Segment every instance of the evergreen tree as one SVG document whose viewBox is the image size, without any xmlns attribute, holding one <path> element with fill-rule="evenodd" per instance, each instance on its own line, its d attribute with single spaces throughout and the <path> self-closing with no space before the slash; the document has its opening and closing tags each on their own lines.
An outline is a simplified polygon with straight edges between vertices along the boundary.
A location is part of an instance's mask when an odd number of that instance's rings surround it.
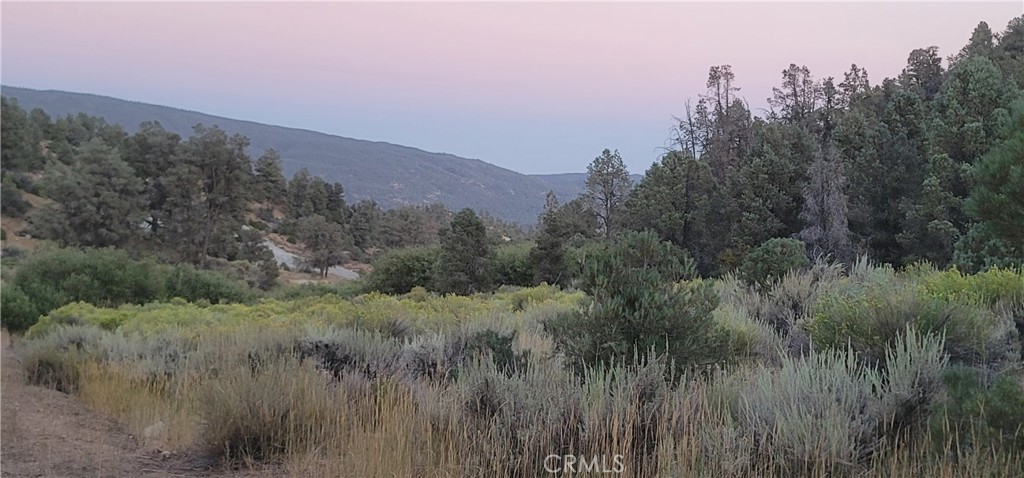
<svg viewBox="0 0 1024 478">
<path fill-rule="evenodd" d="M 544 327 L 552 336 L 557 347 L 578 370 L 599 366 L 612 366 L 643 357 L 649 351 L 666 357 L 680 367 L 708 364 L 722 356 L 722 343 L 715 331 L 711 313 L 719 302 L 709 282 L 676 283 L 694 276 L 693 262 L 681 251 L 670 243 L 660 241 L 655 233 L 626 231 L 613 241 L 604 241 L 588 248 L 582 264 L 579 286 L 587 295 L 584 303 L 574 311 L 545 322 Z"/>
<path fill-rule="evenodd" d="M 320 277 L 326 277 L 330 267 L 340 264 L 344 259 L 343 250 L 345 244 L 344 229 L 336 223 L 327 220 L 321 215 L 312 215 L 301 219 L 297 224 L 298 237 L 305 247 L 304 259 L 309 265 L 317 270 Z"/>
<path fill-rule="evenodd" d="M 711 274 L 716 267 L 717 254 L 722 248 L 720 231 L 724 224 L 719 220 L 721 193 L 708 164 L 698 161 L 682 152 L 672 151 L 665 155 L 649 169 L 628 200 L 626 207 L 636 229 L 651 229 L 661 237 L 690 253 L 697 261 L 698 270 L 703 274 Z"/>
<path fill-rule="evenodd" d="M 580 197 L 564 205 L 560 205 L 554 192 L 548 192 L 546 199 L 545 208 L 539 219 L 540 229 L 536 238 L 536 244 L 529 254 L 528 261 L 530 269 L 534 271 L 534 281 L 538 283 L 545 282 L 549 284 L 568 285 L 570 278 L 570 274 L 566 256 L 567 248 L 577 244 L 583 240 L 593 238 L 598 228 L 596 217 L 587 210 L 587 206 Z"/>
<path fill-rule="evenodd" d="M 2 97 L 0 101 L 0 154 L 0 163 L 4 170 L 37 171 L 44 167 L 45 159 L 41 152 L 42 132 L 30 121 L 28 116 L 15 100 Z"/>
<path fill-rule="evenodd" d="M 1024 262 L 1024 158 L 1024 108 L 1020 108 L 1016 113 L 1010 138 L 994 148 L 979 161 L 974 169 L 975 185 L 966 204 L 967 211 L 978 223 L 974 228 L 972 240 L 976 243 L 974 249 L 979 249 L 978 244 L 998 243 L 998 246 L 983 246 L 997 251 L 1017 264 Z M 979 257 L 974 266 L 988 265 L 999 257 Z M 972 245 L 966 242 L 960 249 L 966 254 Z"/>
<path fill-rule="evenodd" d="M 822 86 L 813 79 L 808 67 L 791 64 L 788 68 L 782 71 L 783 82 L 781 87 L 773 88 L 773 96 L 767 100 L 773 108 L 778 108 L 780 116 L 786 121 L 797 124 L 804 124 L 817 109 L 822 100 L 823 93 Z"/>
<path fill-rule="evenodd" d="M 239 135 L 229 136 L 220 128 L 197 125 L 194 129 L 194 135 L 182 144 L 181 150 L 172 167 L 166 172 L 168 197 L 164 207 L 164 224 L 162 236 L 166 244 L 175 246 L 184 259 L 204 267 L 216 243 L 235 241 L 241 229 L 251 196 L 252 173 L 250 159 L 246 152 L 249 140 Z"/>
<path fill-rule="evenodd" d="M 282 162 L 279 153 L 273 149 L 269 149 L 255 162 L 254 169 L 256 198 L 274 204 L 282 204 L 287 202 L 288 183 L 282 171 Z"/>
<path fill-rule="evenodd" d="M 43 182 L 43 193 L 55 201 L 31 218 L 32 230 L 42 237 L 52 239 L 64 245 L 90 247 L 124 246 L 142 233 L 142 221 L 146 214 L 146 203 L 144 195 L 144 186 L 130 166 L 122 160 L 118 151 L 107 146 L 97 137 L 82 146 L 77 153 L 74 167 L 55 165 L 49 169 Z"/>
<path fill-rule="evenodd" d="M 610 237 L 619 228 L 623 207 L 632 185 L 629 173 L 617 151 L 613 152 L 606 149 L 588 166 L 587 173 L 585 196 L 592 206 L 593 210 L 597 216 L 601 229 L 605 237 Z"/>
<path fill-rule="evenodd" d="M 1011 20 L 1004 31 L 1000 35 L 993 60 L 1008 80 L 1014 81 L 1018 87 L 1024 88 L 1024 14 Z"/>
<path fill-rule="evenodd" d="M 939 267 L 945 267 L 952 258 L 955 243 L 962 235 L 966 218 L 963 212 L 963 194 L 957 194 L 964 186 L 965 178 L 970 176 L 970 166 L 955 163 L 947 154 L 935 154 L 930 158 L 921 192 L 917 199 L 904 198 L 900 206 L 906 213 L 903 231 L 896 236 L 907 252 L 903 262 L 908 263 L 920 260 L 926 260 Z"/>
<path fill-rule="evenodd" d="M 344 197 L 344 189 L 341 183 L 328 183 L 325 185 L 326 197 L 325 207 L 322 213 L 326 219 L 339 225 L 346 226 L 349 221 L 350 211 L 346 204 Z"/>
<path fill-rule="evenodd" d="M 125 159 L 132 167 L 145 186 L 149 215 L 147 222 L 152 234 L 159 235 L 164 219 L 163 215 L 169 192 L 167 172 L 173 168 L 178 157 L 182 138 L 177 134 L 167 131 L 157 122 L 143 122 L 138 131 L 126 140 Z"/>
<path fill-rule="evenodd" d="M 354 245 L 365 252 L 371 247 L 375 246 L 379 246 L 379 230 L 384 214 L 375 201 L 369 200 L 362 200 L 352 205 L 349 227 Z"/>
<path fill-rule="evenodd" d="M 7 216 L 17 218 L 22 217 L 30 209 L 31 205 L 23 198 L 22 193 L 9 175 L 3 173 L 2 178 L 2 184 L 0 184 L 0 211 Z"/>
<path fill-rule="evenodd" d="M 492 290 L 491 266 L 494 253 L 493 246 L 487 241 L 486 228 L 473 210 L 466 208 L 457 213 L 452 220 L 450 227 L 442 231 L 440 237 L 441 250 L 434 277 L 436 291 L 446 294 L 451 293 L 463 295 Z"/>
<path fill-rule="evenodd" d="M 302 168 L 296 173 L 288 183 L 288 193 L 287 212 L 289 217 L 293 219 L 300 219 L 314 214 L 316 209 L 313 198 L 313 177 L 306 168 Z"/>
<path fill-rule="evenodd" d="M 913 50 L 908 57 L 907 64 L 900 77 L 901 82 L 905 88 L 912 89 L 921 97 L 930 100 L 936 96 L 943 82 L 944 71 L 941 64 L 942 59 L 938 54 L 938 47 L 932 46 L 927 48 Z"/>
</svg>

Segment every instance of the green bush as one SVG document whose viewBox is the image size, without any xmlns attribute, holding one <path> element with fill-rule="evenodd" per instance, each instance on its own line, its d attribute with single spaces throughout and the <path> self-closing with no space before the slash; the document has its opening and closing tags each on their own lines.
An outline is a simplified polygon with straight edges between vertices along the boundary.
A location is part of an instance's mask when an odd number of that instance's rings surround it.
<svg viewBox="0 0 1024 478">
<path fill-rule="evenodd" d="M 0 185 L 0 210 L 6 215 L 12 217 L 22 217 L 32 206 L 22 197 L 22 193 L 17 187 L 13 180 L 10 176 L 5 174 Z"/>
<path fill-rule="evenodd" d="M 83 301 L 100 306 L 116 306 L 127 303 L 139 304 L 156 300 L 162 297 L 164 292 L 160 267 L 153 262 L 132 260 L 125 252 L 112 249 L 83 250 L 71 249 L 60 249 L 33 255 L 19 266 L 12 283 L 21 289 L 43 314 L 70 302 Z"/>
<path fill-rule="evenodd" d="M 40 316 L 67 304 L 75 302 L 84 302 L 101 307 L 115 307 L 125 304 L 140 304 L 180 297 L 193 302 L 203 300 L 213 303 L 226 302 L 252 302 L 258 295 L 242 282 L 229 279 L 218 273 L 210 271 L 200 271 L 185 265 L 169 267 L 147 260 L 134 260 L 124 251 L 112 249 L 58 249 L 33 255 L 22 262 L 0 298 L 4 312 L 3 325 L 11 330 L 25 330 L 36 322 Z"/>
<path fill-rule="evenodd" d="M 738 270 L 738 276 L 747 283 L 763 286 L 774 280 L 780 279 L 789 271 L 806 267 L 810 264 L 804 244 L 799 240 L 787 238 L 773 238 L 760 245 L 745 256 Z"/>
<path fill-rule="evenodd" d="M 652 350 L 657 355 L 667 355 L 680 367 L 710 363 L 721 359 L 722 341 L 711 314 L 719 302 L 711 283 L 699 281 L 676 284 L 675 280 L 694 275 L 693 261 L 651 232 L 638 233 L 632 232 L 620 236 L 617 242 L 599 244 L 591 248 L 583 257 L 578 287 L 589 295 L 578 310 L 560 315 L 544 324 L 558 347 L 577 368 L 598 365 L 609 366 Z"/>
<path fill-rule="evenodd" d="M 998 314 L 983 306 L 945 300 L 925 294 L 908 285 L 868 286 L 847 283 L 845 287 L 839 287 L 823 295 L 817 302 L 813 319 L 808 325 L 812 341 L 816 345 L 837 348 L 852 346 L 866 361 L 876 363 L 883 359 L 885 349 L 905 327 L 912 326 L 923 333 L 944 334 L 946 351 L 954 362 L 976 365 L 1000 363 L 1018 356 L 1020 346 L 1012 319 L 1004 314 Z"/>
<path fill-rule="evenodd" d="M 925 291 L 929 296 L 951 301 L 992 306 L 1001 303 L 1014 307 L 1019 307 L 1024 304 L 1024 270 L 992 268 L 980 273 L 969 275 L 965 275 L 955 268 L 926 275 L 922 279 L 922 284 Z"/>
<path fill-rule="evenodd" d="M 368 289 L 388 294 L 403 294 L 411 291 L 413 287 L 420 286 L 429 288 L 433 282 L 433 271 L 440 250 L 435 246 L 396 249 L 387 253 L 373 262 L 373 271 L 370 275 L 368 283 Z"/>
<path fill-rule="evenodd" d="M 253 301 L 257 295 L 243 282 L 231 279 L 219 273 L 212 271 L 200 271 L 188 265 L 179 264 L 168 271 L 165 281 L 165 297 L 169 298 L 178 297 L 194 302 L 204 299 L 211 303 L 243 303 Z"/>
<path fill-rule="evenodd" d="M 628 231 L 617 235 L 613 242 L 593 242 L 570 252 L 570 257 L 574 264 L 573 271 L 579 288 L 589 293 L 605 287 L 616 279 L 614 275 L 624 270 L 649 269 L 664 281 L 673 282 L 696 277 L 696 265 L 690 255 L 670 242 L 660 240 L 656 233 L 648 230 L 643 232 Z"/>
<path fill-rule="evenodd" d="M 18 287 L 14 285 L 4 284 L 0 290 L 0 325 L 12 332 L 21 332 L 26 330 L 38 320 L 40 315 L 42 315 L 37 306 L 33 304 L 30 298 Z"/>
<path fill-rule="evenodd" d="M 349 299 L 357 296 L 365 292 L 366 284 L 361 280 L 355 280 L 338 283 L 332 283 L 318 282 L 298 284 L 293 284 L 278 286 L 270 291 L 269 296 L 279 300 L 296 300 L 311 297 L 321 297 L 327 295 L 335 295 L 342 298 Z"/>
<path fill-rule="evenodd" d="M 946 443 L 953 437 L 959 440 L 967 440 L 977 445 L 1002 443 L 1009 444 L 1019 450 L 1024 449 L 1024 377 L 1013 373 L 1006 373 L 996 378 L 990 386 L 986 387 L 976 369 L 965 367 L 952 367 L 942 374 L 945 398 L 933 406 L 933 413 L 929 421 L 931 432 L 938 443 Z"/>
<path fill-rule="evenodd" d="M 497 248 L 491 264 L 493 270 L 492 274 L 496 285 L 502 285 L 528 287 L 534 284 L 534 271 L 530 264 L 529 255 L 533 245 L 529 243 L 520 243 L 522 244 L 507 245 Z"/>
</svg>

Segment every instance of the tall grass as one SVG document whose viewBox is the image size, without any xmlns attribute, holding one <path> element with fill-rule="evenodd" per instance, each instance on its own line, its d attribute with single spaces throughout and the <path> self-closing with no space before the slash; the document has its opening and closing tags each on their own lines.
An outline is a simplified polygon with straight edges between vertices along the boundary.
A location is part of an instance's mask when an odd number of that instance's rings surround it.
<svg viewBox="0 0 1024 478">
<path fill-rule="evenodd" d="M 714 313 L 715 325 L 731 332 L 733 351 L 744 358 L 722 367 L 681 374 L 663 357 L 628 360 L 572 373 L 540 324 L 572 306 L 579 297 L 543 288 L 515 290 L 473 298 L 361 296 L 348 301 L 331 296 L 230 306 L 161 305 L 107 309 L 71 307 L 24 343 L 22 354 L 31 380 L 66 391 L 116 419 L 151 446 L 207 454 L 230 467 L 274 463 L 284 475 L 317 477 L 564 476 L 692 477 L 893 476 L 984 477 L 1024 475 L 1024 457 L 1010 426 L 994 427 L 1013 418 L 1012 393 L 1024 394 L 1024 384 L 1004 379 L 990 389 L 960 398 L 943 378 L 951 358 L 942 330 L 927 333 L 906 325 L 882 345 L 877 360 L 869 361 L 846 340 L 846 346 L 789 347 L 828 294 L 845 282 L 866 291 L 879 282 L 906 283 L 909 279 L 861 264 L 847 277 L 828 267 L 787 276 L 762 292 L 724 281 L 716 285 L 723 302 Z M 594 469 L 548 473 L 549 456 L 569 457 Z M 987 416 L 975 404 L 992 404 L 1004 401 L 998 417 Z M 601 473 L 615 467 L 617 455 L 623 464 L 622 473 Z M 988 387 L 981 379 L 966 386 Z"/>
</svg>

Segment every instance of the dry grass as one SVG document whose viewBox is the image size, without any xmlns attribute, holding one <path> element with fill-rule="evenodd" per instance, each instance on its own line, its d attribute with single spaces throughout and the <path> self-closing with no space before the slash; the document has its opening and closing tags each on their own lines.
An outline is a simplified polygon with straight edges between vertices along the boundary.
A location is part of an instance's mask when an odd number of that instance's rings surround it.
<svg viewBox="0 0 1024 478">
<path fill-rule="evenodd" d="M 929 407 L 942 394 L 938 377 L 948 360 L 939 337 L 905 334 L 888 347 L 877 368 L 865 364 L 853 351 L 793 346 L 793 341 L 823 288 L 835 287 L 835 270 L 819 267 L 814 277 L 787 276 L 765 295 L 723 281 L 718 289 L 725 302 L 716 313 L 717 325 L 732 331 L 738 360 L 728 367 L 680 375 L 654 357 L 609 370 L 588 370 L 581 375 L 570 372 L 539 324 L 561 309 L 538 305 L 521 314 L 503 313 L 458 318 L 435 330 L 382 331 L 303 324 L 259 328 L 251 323 L 201 335 L 187 327 L 134 336 L 124 331 L 106 332 L 92 326 L 60 327 L 26 344 L 25 364 L 45 364 L 91 406 L 114 417 L 151 446 L 178 449 L 200 447 L 230 465 L 278 464 L 292 476 L 333 477 L 573 476 L 684 477 L 1024 477 L 1024 452 L 1004 443 L 973 439 L 971 429 L 931 433 Z M 496 365 L 497 348 L 480 353 L 467 345 L 475 333 L 487 330 L 503 335 L 515 331 L 511 352 L 526 361 L 510 368 Z M 586 473 L 547 473 L 544 461 L 549 455 L 596 458 L 602 469 Z M 856 285 L 894 280 L 891 272 L 859 264 L 846 279 Z M 622 455 L 623 473 L 602 473 Z"/>
<path fill-rule="evenodd" d="M 548 454 L 594 456 L 624 455 L 625 471 L 614 476 L 645 477 L 676 476 L 711 477 L 855 476 L 862 477 L 924 476 L 947 477 L 1022 476 L 1022 456 L 1000 449 L 960 450 L 958 461 L 944 459 L 926 434 L 900 436 L 884 449 L 855 464 L 824 460 L 791 461 L 784 449 L 738 425 L 722 398 L 730 392 L 720 389 L 725 377 L 692 379 L 672 388 L 660 380 L 660 368 L 611 373 L 596 372 L 584 380 L 573 379 L 556 359 L 532 360 L 531 369 L 520 375 L 506 376 L 481 361 L 463 371 L 457 382 L 404 381 L 389 379 L 369 380 L 355 373 L 334 381 L 310 364 L 286 355 L 267 361 L 254 371 L 241 357 L 210 374 L 184 373 L 165 380 L 148 378 L 143 369 L 127 364 L 84 362 L 77 395 L 91 406 L 114 417 L 152 446 L 174 450 L 199 445 L 237 465 L 280 462 L 292 476 L 337 477 L 545 476 L 544 459 Z M 951 457 L 958 444 L 949 442 L 941 447 Z"/>
</svg>

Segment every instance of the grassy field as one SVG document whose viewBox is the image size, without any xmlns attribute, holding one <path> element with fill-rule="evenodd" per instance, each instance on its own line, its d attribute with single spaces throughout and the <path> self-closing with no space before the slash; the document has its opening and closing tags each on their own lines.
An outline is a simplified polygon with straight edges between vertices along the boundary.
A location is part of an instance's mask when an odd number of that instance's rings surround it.
<svg viewBox="0 0 1024 478">
<path fill-rule="evenodd" d="M 582 295 L 544 286 L 465 297 L 435 296 L 418 289 L 401 297 L 372 294 L 345 299 L 330 295 L 223 305 L 193 304 L 181 300 L 105 309 L 77 302 L 53 311 L 25 334 L 21 355 L 30 381 L 62 390 L 109 415 L 154 446 L 202 451 L 219 457 L 226 466 L 275 462 L 295 476 L 680 476 L 709 477 L 773 476 L 962 477 L 1024 476 L 1024 382 L 1020 331 L 1024 326 L 1024 273 L 997 269 L 974 276 L 920 266 L 899 272 L 861 262 L 848 271 L 821 263 L 757 290 L 728 277 L 713 284 L 720 301 L 714 312 L 715 326 L 728 340 L 728 361 L 682 370 L 642 351 L 621 366 L 572 371 L 543 324 L 580 306 Z"/>
</svg>

